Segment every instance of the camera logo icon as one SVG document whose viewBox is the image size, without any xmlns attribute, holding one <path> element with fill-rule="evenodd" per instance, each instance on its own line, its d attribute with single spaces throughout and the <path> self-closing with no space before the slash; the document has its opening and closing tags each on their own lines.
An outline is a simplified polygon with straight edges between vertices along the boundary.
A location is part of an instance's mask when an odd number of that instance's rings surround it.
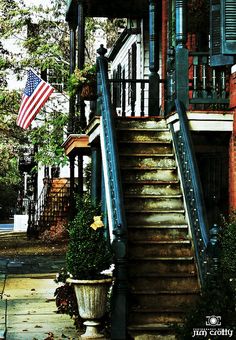
<svg viewBox="0 0 236 340">
<path fill-rule="evenodd" d="M 214 315 L 210 316 L 206 316 L 206 326 L 221 326 L 221 316 L 217 316 Z"/>
</svg>

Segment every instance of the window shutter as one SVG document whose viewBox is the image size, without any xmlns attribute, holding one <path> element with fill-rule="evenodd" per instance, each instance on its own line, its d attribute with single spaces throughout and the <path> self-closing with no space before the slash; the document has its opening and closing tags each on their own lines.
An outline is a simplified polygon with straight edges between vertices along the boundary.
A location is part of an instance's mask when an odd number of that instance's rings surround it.
<svg viewBox="0 0 236 340">
<path fill-rule="evenodd" d="M 212 0 L 211 3 L 211 21 L 210 19 L 211 27 L 211 50 L 213 55 L 216 55 L 221 53 L 221 29 L 220 31 L 221 23 L 221 19 L 220 15 L 221 3 L 220 5 L 221 0 Z"/>
<path fill-rule="evenodd" d="M 223 15 L 223 54 L 236 54 L 236 1 L 234 0 L 224 0 Z"/>
<path fill-rule="evenodd" d="M 236 55 L 236 0 L 211 0 L 210 16 L 211 54 L 211 66 L 219 66 L 229 64 L 234 64 L 234 55 Z"/>
</svg>

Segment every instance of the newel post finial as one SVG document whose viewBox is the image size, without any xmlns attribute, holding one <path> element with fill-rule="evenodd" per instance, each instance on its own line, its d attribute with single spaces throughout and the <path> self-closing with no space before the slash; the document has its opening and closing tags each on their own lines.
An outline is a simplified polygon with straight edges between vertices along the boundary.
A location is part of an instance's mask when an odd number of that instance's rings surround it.
<svg viewBox="0 0 236 340">
<path fill-rule="evenodd" d="M 102 44 L 101 44 L 99 48 L 98 50 L 97 48 L 97 52 L 99 55 L 104 57 L 107 52 L 107 49 L 103 47 L 105 46 Z"/>
</svg>

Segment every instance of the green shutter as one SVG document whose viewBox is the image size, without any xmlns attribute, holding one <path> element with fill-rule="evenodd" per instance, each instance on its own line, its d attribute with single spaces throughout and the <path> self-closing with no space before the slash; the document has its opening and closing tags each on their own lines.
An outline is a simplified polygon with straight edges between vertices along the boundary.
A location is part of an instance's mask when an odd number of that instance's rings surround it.
<svg viewBox="0 0 236 340">
<path fill-rule="evenodd" d="M 210 15 L 210 19 L 211 51 L 211 66 L 219 66 L 229 64 L 234 64 L 234 55 L 236 55 L 236 0 L 211 0 Z"/>
<path fill-rule="evenodd" d="M 234 0 L 224 0 L 223 3 L 223 43 L 222 50 L 223 54 L 231 54 L 235 55 L 236 53 L 236 1 Z"/>
<path fill-rule="evenodd" d="M 220 54 L 221 52 L 221 1 L 219 0 L 212 0 L 211 3 L 211 21 L 210 19 L 211 27 L 211 46 L 212 54 L 215 55 Z"/>
</svg>

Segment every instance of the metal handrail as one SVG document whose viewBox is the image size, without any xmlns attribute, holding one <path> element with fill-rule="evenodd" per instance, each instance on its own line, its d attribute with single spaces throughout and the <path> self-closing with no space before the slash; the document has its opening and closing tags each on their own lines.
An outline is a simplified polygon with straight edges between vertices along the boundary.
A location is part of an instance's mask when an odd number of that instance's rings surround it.
<svg viewBox="0 0 236 340">
<path fill-rule="evenodd" d="M 174 145 L 179 166 L 183 187 L 187 210 L 195 249 L 195 253 L 198 266 L 200 281 L 202 285 L 204 284 L 207 272 L 207 256 L 206 252 L 209 241 L 208 230 L 208 225 L 202 189 L 199 173 L 190 133 L 188 126 L 188 122 L 185 110 L 182 104 L 179 100 L 174 100 L 179 118 L 179 122 L 180 126 L 179 131 L 175 132 L 174 130 L 173 123 L 170 124 L 170 129 L 172 133 Z"/>
<path fill-rule="evenodd" d="M 29 204 L 29 214 L 28 227 L 27 232 L 28 236 L 37 236 L 37 232 L 38 232 L 37 228 L 39 219 L 44 209 L 48 195 L 51 185 L 51 181 L 47 178 L 43 188 L 37 200 L 38 201 L 30 201 Z"/>
<path fill-rule="evenodd" d="M 124 210 L 119 163 L 114 119 L 112 109 L 110 89 L 107 68 L 107 60 L 105 57 L 106 50 L 102 47 L 97 51 L 100 55 L 97 59 L 98 81 L 98 103 L 102 107 L 98 108 L 101 113 L 101 132 L 100 136 L 101 140 L 102 160 L 103 164 L 108 214 L 110 233 L 112 241 L 112 246 L 114 253 L 114 257 L 115 271 L 114 269 L 115 283 L 113 289 L 112 316 L 112 325 L 111 327 L 112 339 L 126 339 L 126 289 L 127 285 L 126 264 L 126 253 L 127 243 L 126 238 L 127 230 Z"/>
<path fill-rule="evenodd" d="M 39 231 L 44 231 L 42 230 L 48 228 L 58 219 L 62 210 L 65 206 L 69 204 L 69 195 L 66 195 L 67 191 L 67 183 L 65 183 L 63 187 L 61 187 L 59 191 L 54 193 L 50 195 L 50 191 L 52 186 L 52 180 L 49 179 L 48 178 L 43 188 L 37 201 L 33 202 L 32 200 L 30 203 L 29 215 L 28 232 L 29 235 L 37 235 Z M 53 211 L 49 211 L 46 215 L 45 211 L 49 203 L 49 194 L 54 201 L 54 207 Z"/>
</svg>

